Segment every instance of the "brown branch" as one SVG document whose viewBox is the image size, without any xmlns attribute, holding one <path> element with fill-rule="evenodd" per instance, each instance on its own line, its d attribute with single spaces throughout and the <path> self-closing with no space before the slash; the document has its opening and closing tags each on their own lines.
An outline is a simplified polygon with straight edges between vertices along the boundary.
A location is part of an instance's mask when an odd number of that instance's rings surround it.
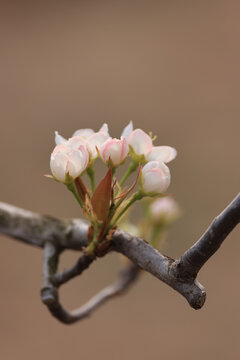
<svg viewBox="0 0 240 360">
<path fill-rule="evenodd" d="M 65 324 L 72 324 L 88 316 L 101 305 L 113 297 L 121 294 L 128 289 L 131 284 L 135 281 L 139 272 L 139 268 L 135 265 L 131 264 L 121 271 L 119 278 L 116 282 L 102 290 L 85 304 L 78 309 L 71 312 L 67 311 L 61 304 L 59 300 L 59 295 L 57 287 L 61 285 L 64 281 L 61 282 L 61 276 L 71 278 L 70 274 L 74 276 L 76 275 L 72 270 L 74 267 L 64 273 L 56 275 L 59 257 L 59 250 L 53 243 L 47 242 L 44 247 L 43 278 L 43 284 L 41 292 L 42 301 L 48 308 L 52 315 Z M 93 260 L 93 258 L 87 260 L 86 258 L 81 257 L 82 260 L 77 263 L 77 267 L 78 271 L 86 269 Z M 58 279 L 58 275 L 60 275 L 58 283 L 56 287 L 56 279 Z"/>
<path fill-rule="evenodd" d="M 33 212 L 29 211 L 7 204 L 0 202 L 0 233 L 7 235 L 13 238 L 24 242 L 25 243 L 39 247 L 44 247 L 45 242 L 51 242 L 56 243 L 59 248 L 66 249 L 81 250 L 87 243 L 87 237 L 88 225 L 85 221 L 78 219 L 66 219 L 62 220 L 49 216 L 42 216 Z"/>
<path fill-rule="evenodd" d="M 84 254 L 83 254 L 72 267 L 59 273 L 55 275 L 52 279 L 53 284 L 57 287 L 67 282 L 71 279 L 81 274 L 84 270 L 88 268 L 94 260 L 95 259 Z"/>
<path fill-rule="evenodd" d="M 44 282 L 42 292 L 42 299 L 54 316 L 65 323 L 71 323 L 88 316 L 91 312 L 108 299 L 122 292 L 129 287 L 137 277 L 139 267 L 149 272 L 170 286 L 184 296 L 193 308 L 198 309 L 203 306 L 206 294 L 204 288 L 196 279 L 197 273 L 208 259 L 217 251 L 223 241 L 240 221 L 240 194 L 233 201 L 213 222 L 197 243 L 184 253 L 179 259 L 175 260 L 161 254 L 142 239 L 132 236 L 125 232 L 118 230 L 114 233 L 112 240 L 112 249 L 125 255 L 135 264 L 124 271 L 117 282 L 103 290 L 82 307 L 71 313 L 67 312 L 59 302 L 57 287 L 80 273 L 89 266 L 92 260 L 83 255 L 73 267 L 60 274 L 56 274 L 59 255 L 65 249 L 81 250 L 87 243 L 87 233 L 88 225 L 80 220 L 59 220 L 51 217 L 41 216 L 0 202 L 0 232 L 29 244 L 45 248 L 44 253 Z"/>
<path fill-rule="evenodd" d="M 182 255 L 179 260 L 174 263 L 173 270 L 178 277 L 184 279 L 195 279 L 198 273 L 202 267 L 208 260 L 219 248 L 223 242 L 232 230 L 237 226 L 240 221 L 240 195 L 238 195 L 213 221 L 209 227 L 206 231 L 197 242 Z"/>
</svg>

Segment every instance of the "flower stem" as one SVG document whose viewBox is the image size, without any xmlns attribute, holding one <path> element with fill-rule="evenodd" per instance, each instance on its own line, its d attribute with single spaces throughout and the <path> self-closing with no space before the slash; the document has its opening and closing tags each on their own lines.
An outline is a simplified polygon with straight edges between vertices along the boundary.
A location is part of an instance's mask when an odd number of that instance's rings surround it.
<svg viewBox="0 0 240 360">
<path fill-rule="evenodd" d="M 124 214 L 128 209 L 135 201 L 140 200 L 145 196 L 143 192 L 139 191 L 132 195 L 132 196 L 129 200 L 127 204 L 120 212 L 110 225 L 108 228 L 109 229 L 115 226 L 116 224 L 119 220 Z"/>
<path fill-rule="evenodd" d="M 71 184 L 67 184 L 68 191 L 69 189 L 73 194 L 77 201 L 81 207 L 82 209 L 83 207 L 83 205 L 77 193 L 74 183 L 69 183 Z"/>
<path fill-rule="evenodd" d="M 162 239 L 163 241 L 164 236 L 163 236 L 166 229 L 166 228 L 163 223 L 162 223 L 155 225 L 152 230 L 149 243 L 154 247 L 156 248 L 161 242 Z"/>
<path fill-rule="evenodd" d="M 87 254 L 91 256 L 94 255 L 95 250 L 97 245 L 98 239 L 98 234 L 95 230 L 94 232 L 94 235 L 91 241 L 86 250 Z"/>
<path fill-rule="evenodd" d="M 87 169 L 87 175 L 89 176 L 91 184 L 91 189 L 92 193 L 94 192 L 95 188 L 95 173 L 94 168 L 95 167 L 91 166 Z"/>
<path fill-rule="evenodd" d="M 137 162 L 133 160 L 132 160 L 128 168 L 128 169 L 122 178 L 119 183 L 120 186 L 122 186 L 130 175 L 136 170 L 138 166 L 138 162 Z"/>
</svg>

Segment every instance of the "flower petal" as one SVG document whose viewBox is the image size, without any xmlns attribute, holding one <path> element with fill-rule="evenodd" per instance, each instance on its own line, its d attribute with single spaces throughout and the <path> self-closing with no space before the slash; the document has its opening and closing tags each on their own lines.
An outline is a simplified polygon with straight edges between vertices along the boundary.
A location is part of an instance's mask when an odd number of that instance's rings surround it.
<svg viewBox="0 0 240 360">
<path fill-rule="evenodd" d="M 83 139 L 87 139 L 88 138 L 93 134 L 95 133 L 94 130 L 90 129 L 91 128 L 87 128 L 85 129 L 81 129 L 77 130 L 73 133 L 72 137 L 79 136 L 83 138 Z"/>
<path fill-rule="evenodd" d="M 131 120 L 128 125 L 124 128 L 122 133 L 121 136 L 122 136 L 128 141 L 130 136 L 133 131 L 133 123 Z"/>
<path fill-rule="evenodd" d="M 153 147 L 151 152 L 146 157 L 148 161 L 157 161 L 167 163 L 173 160 L 177 155 L 177 151 L 173 147 L 167 146 L 155 146 L 157 147 Z"/>
<path fill-rule="evenodd" d="M 109 133 L 108 126 L 105 122 L 99 130 L 99 132 L 103 132 L 104 133 L 109 137 Z"/>
<path fill-rule="evenodd" d="M 93 159 L 94 159 L 98 157 L 98 154 L 96 148 L 97 146 L 99 150 L 101 146 L 108 138 L 108 136 L 103 132 L 98 132 L 90 136 L 87 140 L 87 147 L 90 154 L 92 158 Z"/>
<path fill-rule="evenodd" d="M 143 190 L 147 193 L 155 192 L 160 193 L 161 193 L 165 192 L 170 184 L 170 178 L 171 180 L 169 168 L 163 163 L 160 163 L 156 161 L 151 161 L 143 167 L 142 172 Z"/>
<path fill-rule="evenodd" d="M 74 150 L 75 150 L 79 149 L 80 146 L 85 145 L 86 145 L 86 141 L 82 138 L 84 137 L 78 136 L 73 136 L 75 137 L 70 138 L 67 143 L 67 145 L 73 149 Z"/>
<path fill-rule="evenodd" d="M 129 137 L 129 141 L 128 141 L 131 146 L 136 154 L 139 155 L 143 155 L 145 156 L 149 154 L 152 150 L 152 140 L 149 135 L 144 132 L 144 131 L 140 129 L 136 129 L 131 133 Z"/>
<path fill-rule="evenodd" d="M 59 152 L 55 153 L 52 153 L 50 160 L 50 166 L 53 176 L 58 180 L 62 182 L 65 182 L 66 174 L 66 170 L 68 165 L 68 161 L 69 161 L 68 157 L 65 153 Z"/>
<path fill-rule="evenodd" d="M 121 136 L 121 139 L 111 138 L 104 142 L 100 149 L 100 153 L 103 160 L 106 163 L 111 160 L 111 162 L 114 166 L 118 166 L 124 161 L 127 156 L 129 151 L 129 147 L 125 138 Z"/>
<path fill-rule="evenodd" d="M 66 144 L 67 142 L 68 141 L 57 132 L 59 131 L 55 131 L 55 141 L 56 145 Z"/>
</svg>

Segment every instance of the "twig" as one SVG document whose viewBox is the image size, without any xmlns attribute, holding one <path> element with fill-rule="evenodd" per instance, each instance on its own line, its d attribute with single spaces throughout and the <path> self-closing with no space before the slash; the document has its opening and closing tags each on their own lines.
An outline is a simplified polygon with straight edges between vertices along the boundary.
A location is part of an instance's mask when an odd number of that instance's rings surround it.
<svg viewBox="0 0 240 360">
<path fill-rule="evenodd" d="M 101 291 L 80 308 L 71 312 L 69 312 L 63 307 L 59 301 L 59 297 L 58 290 L 55 284 L 56 280 L 56 274 L 59 257 L 59 251 L 53 243 L 46 242 L 44 249 L 43 274 L 43 285 L 41 291 L 42 302 L 47 306 L 52 315 L 65 324 L 71 324 L 88 316 L 97 308 L 105 302 L 115 296 L 119 295 L 125 291 L 134 281 L 136 279 L 140 269 L 135 265 L 131 264 L 121 271 L 119 278 L 116 282 Z M 82 265 L 81 272 L 88 267 L 90 263 L 86 259 L 82 257 L 83 261 L 78 262 L 78 270 L 79 272 Z M 59 281 L 57 285 L 61 286 L 60 276 L 68 276 L 70 279 L 70 274 L 74 275 L 70 268 L 70 271 L 68 271 L 59 276 Z M 92 263 L 93 258 L 88 260 Z"/>
<path fill-rule="evenodd" d="M 84 254 L 83 254 L 72 267 L 60 273 L 55 275 L 52 280 L 52 281 L 56 287 L 58 287 L 63 284 L 67 282 L 71 279 L 81 274 L 84 270 L 88 268 L 93 261 L 95 259 L 92 257 L 90 257 Z"/>
</svg>

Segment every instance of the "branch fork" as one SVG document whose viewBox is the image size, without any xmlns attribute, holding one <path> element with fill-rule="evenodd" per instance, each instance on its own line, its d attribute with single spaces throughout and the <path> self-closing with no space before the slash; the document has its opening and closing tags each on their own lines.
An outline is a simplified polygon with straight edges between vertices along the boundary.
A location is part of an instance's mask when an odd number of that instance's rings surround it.
<svg viewBox="0 0 240 360">
<path fill-rule="evenodd" d="M 115 231 L 111 239 L 111 251 L 116 251 L 126 256 L 130 261 L 121 271 L 116 282 L 101 291 L 80 308 L 71 312 L 64 309 L 59 300 L 58 289 L 69 280 L 79 275 L 90 266 L 94 259 L 83 252 L 83 248 L 87 246 L 88 240 L 88 224 L 78 219 L 66 220 L 61 220 L 51 217 L 39 215 L 4 203 L 0 203 L 0 232 L 11 237 L 31 245 L 44 248 L 43 273 L 43 283 L 41 293 L 42 300 L 52 314 L 60 321 L 66 324 L 71 324 L 88 316 L 102 304 L 113 297 L 123 293 L 135 282 L 140 273 L 140 269 L 147 271 L 171 287 L 185 297 L 192 308 L 199 309 L 203 306 L 206 298 L 206 292 L 203 286 L 197 280 L 198 273 L 202 267 L 219 248 L 228 235 L 240 223 L 240 194 L 235 199 L 214 220 L 199 240 L 178 259 L 174 260 L 160 253 L 145 241 L 120 230 Z M 60 273 L 57 273 L 60 254 L 66 249 L 70 249 L 82 252 L 77 262 L 70 268 Z"/>
</svg>

